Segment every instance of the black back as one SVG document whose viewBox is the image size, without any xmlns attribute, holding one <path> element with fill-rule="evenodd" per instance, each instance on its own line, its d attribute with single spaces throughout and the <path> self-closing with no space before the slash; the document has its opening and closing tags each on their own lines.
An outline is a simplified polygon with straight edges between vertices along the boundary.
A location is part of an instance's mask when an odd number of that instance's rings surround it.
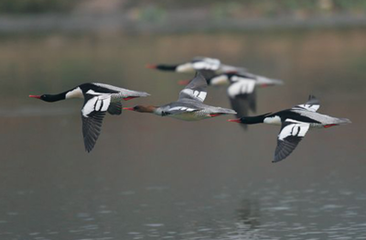
<svg viewBox="0 0 366 240">
<path fill-rule="evenodd" d="M 118 91 L 107 88 L 93 84 L 94 83 L 86 83 L 79 85 L 79 86 L 82 91 L 85 95 L 88 90 L 92 90 L 99 93 L 118 93 Z"/>
<path fill-rule="evenodd" d="M 313 119 L 302 115 L 296 112 L 294 112 L 290 109 L 287 109 L 285 110 L 274 113 L 270 115 L 268 115 L 268 117 L 275 116 L 277 116 L 276 115 L 280 117 L 282 122 L 283 122 L 287 119 L 291 119 L 303 122 L 310 123 L 321 123 Z"/>
<path fill-rule="evenodd" d="M 159 64 L 161 65 L 157 65 L 156 68 L 157 69 L 165 71 L 175 71 L 177 67 L 177 65 L 169 65 Z"/>
</svg>

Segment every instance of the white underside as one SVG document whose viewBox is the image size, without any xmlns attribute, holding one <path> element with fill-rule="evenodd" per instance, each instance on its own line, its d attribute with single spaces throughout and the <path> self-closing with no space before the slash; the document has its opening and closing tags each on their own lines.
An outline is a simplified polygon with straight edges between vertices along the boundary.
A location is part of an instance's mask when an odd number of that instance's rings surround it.
<svg viewBox="0 0 366 240">
<path fill-rule="evenodd" d="M 66 99 L 75 98 L 84 98 L 82 90 L 78 87 L 74 89 L 73 90 L 68 92 L 65 97 Z"/>
<path fill-rule="evenodd" d="M 219 69 L 221 64 L 219 60 L 218 59 L 208 58 L 203 58 L 198 61 L 190 62 L 182 64 L 177 66 L 176 71 L 179 72 L 193 72 L 197 70 L 203 70 L 203 69 L 207 70 L 211 70 L 215 71 Z"/>
<path fill-rule="evenodd" d="M 281 119 L 280 117 L 276 116 L 272 117 L 266 117 L 263 122 L 267 124 L 276 125 L 280 125 L 282 124 Z"/>
<path fill-rule="evenodd" d="M 199 70 L 203 69 L 208 70 L 212 70 L 214 71 L 219 69 L 220 65 L 220 61 L 216 59 L 206 58 L 201 61 L 195 62 L 192 64 L 194 69 Z"/>
<path fill-rule="evenodd" d="M 192 67 L 194 66 L 190 63 L 185 63 L 187 64 L 182 64 L 177 67 L 176 70 L 178 72 L 184 72 L 186 73 L 193 72 L 196 70 Z"/>
<path fill-rule="evenodd" d="M 194 121 L 201 120 L 209 118 L 211 118 L 211 116 L 207 114 L 205 114 L 198 112 L 189 112 L 185 113 L 177 114 L 168 115 L 169 117 L 181 120 L 188 121 Z"/>
</svg>

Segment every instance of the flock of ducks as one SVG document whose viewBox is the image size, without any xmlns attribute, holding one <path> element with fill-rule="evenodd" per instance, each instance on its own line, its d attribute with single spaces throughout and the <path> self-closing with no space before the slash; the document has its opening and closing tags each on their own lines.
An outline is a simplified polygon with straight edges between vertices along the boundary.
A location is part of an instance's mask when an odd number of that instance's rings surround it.
<svg viewBox="0 0 366 240">
<path fill-rule="evenodd" d="M 189 81 L 180 81 L 179 84 L 187 84 L 179 94 L 178 100 L 161 106 L 139 105 L 132 107 L 122 108 L 122 100 L 126 101 L 134 98 L 150 96 L 145 92 L 135 91 L 101 83 L 85 83 L 64 92 L 57 94 L 29 95 L 29 97 L 40 99 L 47 102 L 54 102 L 71 98 L 84 98 L 84 104 L 81 111 L 83 136 L 86 151 L 91 152 L 100 134 L 103 120 L 107 112 L 112 115 L 120 115 L 123 109 L 143 113 L 151 113 L 161 116 L 166 116 L 187 121 L 196 121 L 228 114 L 236 115 L 238 119 L 231 119 L 227 121 L 240 123 L 245 125 L 262 123 L 280 125 L 281 129 L 277 139 L 277 144 L 273 162 L 278 162 L 289 156 L 303 138 L 309 129 L 318 128 L 325 128 L 350 123 L 350 119 L 342 118 L 337 118 L 318 113 L 319 101 L 311 94 L 307 102 L 282 111 L 255 116 L 247 116 L 249 110 L 256 112 L 256 88 L 284 84 L 281 80 L 272 79 L 250 73 L 246 69 L 223 64 L 217 59 L 202 57 L 197 57 L 186 63 L 171 65 L 160 64 L 156 65 L 147 65 L 147 67 L 164 71 L 186 72 L 196 72 L 195 77 Z M 203 103 L 207 95 L 207 85 L 222 85 L 228 83 L 227 93 L 231 103 L 232 109 L 207 105 Z"/>
</svg>

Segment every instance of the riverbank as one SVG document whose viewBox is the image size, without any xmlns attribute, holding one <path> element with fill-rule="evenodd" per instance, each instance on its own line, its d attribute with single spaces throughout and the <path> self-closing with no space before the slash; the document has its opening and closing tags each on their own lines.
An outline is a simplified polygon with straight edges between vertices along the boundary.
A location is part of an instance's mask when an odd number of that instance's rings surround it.
<svg viewBox="0 0 366 240">
<path fill-rule="evenodd" d="M 162 14 L 161 17 L 145 18 L 135 16 L 130 13 L 123 14 L 119 13 L 113 14 L 52 14 L 20 15 L 16 16 L 10 15 L 6 15 L 0 16 L 0 33 L 41 32 L 49 31 L 92 32 L 113 32 L 115 31 L 129 33 L 176 33 L 187 32 L 210 31 L 221 31 L 225 30 L 230 31 L 267 30 L 276 29 L 290 29 L 297 28 L 301 29 L 312 28 L 358 27 L 366 27 L 366 16 L 362 15 L 353 15 L 345 14 L 341 15 L 305 17 L 297 16 L 290 16 L 259 18 L 214 18 L 204 11 L 184 10 L 182 11 L 175 11 Z"/>
</svg>

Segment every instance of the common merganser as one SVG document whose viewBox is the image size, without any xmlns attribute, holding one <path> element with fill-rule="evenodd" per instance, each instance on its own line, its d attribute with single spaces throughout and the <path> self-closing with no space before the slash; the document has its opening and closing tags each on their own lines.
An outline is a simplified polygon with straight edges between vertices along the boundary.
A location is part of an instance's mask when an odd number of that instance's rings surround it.
<svg viewBox="0 0 366 240">
<path fill-rule="evenodd" d="M 29 95 L 29 97 L 40 99 L 47 102 L 53 102 L 73 98 L 84 98 L 84 104 L 81 111 L 82 121 L 82 129 L 85 148 L 87 152 L 90 152 L 93 148 L 100 134 L 103 119 L 107 112 L 113 115 L 120 115 L 122 111 L 122 104 L 121 100 L 128 100 L 139 97 L 146 97 L 150 95 L 149 93 L 130 90 L 102 83 L 84 83 L 67 91 L 57 94 Z"/>
<path fill-rule="evenodd" d="M 288 109 L 274 113 L 269 113 L 257 116 L 249 117 L 243 117 L 239 119 L 231 119 L 227 121 L 248 124 L 252 124 L 263 123 L 277 125 L 281 125 L 281 129 L 277 139 L 277 146 L 276 148 L 273 162 L 277 162 L 282 160 L 291 154 L 293 150 L 297 147 L 298 143 L 302 140 L 309 129 L 320 128 L 328 128 L 334 126 L 351 123 L 350 119 L 344 118 L 337 118 L 315 112 L 320 108 L 319 101 L 314 96 L 310 95 L 308 100 L 305 104 L 297 105 L 290 109 Z"/>
<path fill-rule="evenodd" d="M 184 63 L 170 65 L 168 64 L 160 64 L 156 65 L 150 64 L 147 65 L 148 68 L 156 69 L 164 71 L 172 71 L 185 73 L 189 73 L 194 72 L 200 70 L 211 70 L 217 73 L 219 73 L 231 71 L 245 71 L 245 68 L 238 67 L 222 64 L 219 59 L 204 57 L 196 57 L 191 60 L 191 61 Z"/>
<path fill-rule="evenodd" d="M 153 113 L 160 116 L 167 116 L 178 119 L 188 121 L 193 121 L 205 119 L 215 117 L 220 115 L 229 114 L 236 114 L 234 110 L 218 107 L 210 106 L 203 103 L 207 95 L 206 89 L 207 87 L 207 81 L 200 72 L 197 72 L 193 80 L 181 91 L 179 95 L 179 99 L 175 102 L 170 103 L 162 106 L 143 106 L 139 105 L 132 108 L 125 108 L 123 109 L 128 110 L 145 113 Z"/>
</svg>

